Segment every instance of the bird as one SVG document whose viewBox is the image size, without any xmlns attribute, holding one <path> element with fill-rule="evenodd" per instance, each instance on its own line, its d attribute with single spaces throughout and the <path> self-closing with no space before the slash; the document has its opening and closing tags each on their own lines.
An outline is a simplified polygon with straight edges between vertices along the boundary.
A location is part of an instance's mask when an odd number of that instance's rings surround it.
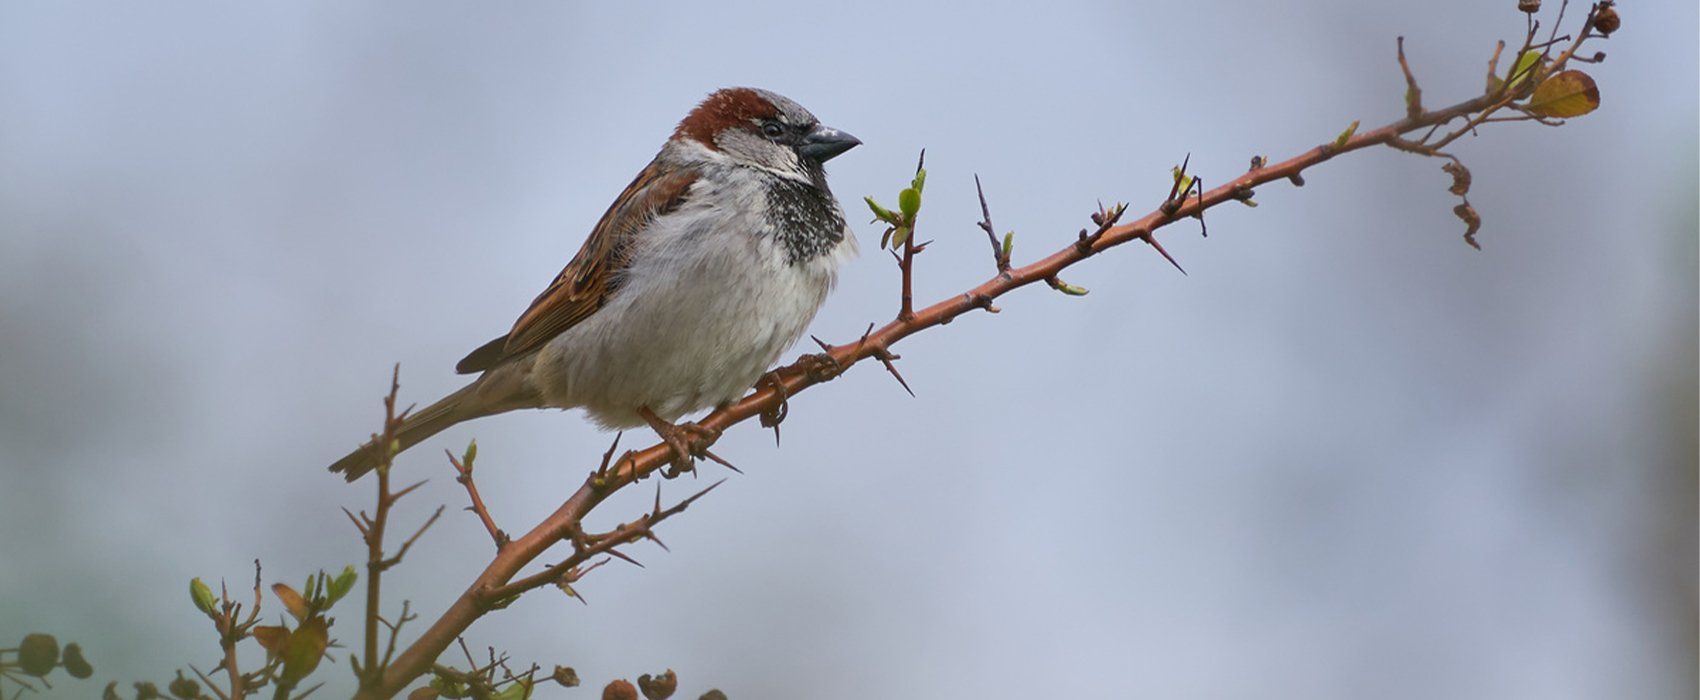
<svg viewBox="0 0 1700 700">
<path fill-rule="evenodd" d="M 404 449 L 463 421 L 521 409 L 580 408 L 603 430 L 649 426 L 673 448 L 675 466 L 689 469 L 686 434 L 711 431 L 691 423 L 675 425 L 682 416 L 736 401 L 801 337 L 834 286 L 841 266 L 857 254 L 857 241 L 827 184 L 824 163 L 862 143 L 852 135 L 824 125 L 798 103 L 768 90 L 737 86 L 713 92 L 683 118 L 659 152 L 611 204 L 573 258 L 504 335 L 476 348 L 456 365 L 457 373 L 479 375 L 465 387 L 402 419 L 391 446 L 368 442 L 329 466 L 352 482 L 379 465 L 386 447 Z"/>
</svg>

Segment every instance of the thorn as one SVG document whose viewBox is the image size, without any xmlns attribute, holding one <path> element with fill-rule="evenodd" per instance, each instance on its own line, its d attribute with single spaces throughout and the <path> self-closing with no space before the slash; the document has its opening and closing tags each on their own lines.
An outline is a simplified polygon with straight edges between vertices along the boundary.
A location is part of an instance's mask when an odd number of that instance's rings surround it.
<svg viewBox="0 0 1700 700">
<path fill-rule="evenodd" d="M 610 447 L 604 454 L 602 458 L 601 464 L 597 472 L 598 475 L 605 475 L 610 465 L 610 461 L 616 450 L 623 435 L 623 431 L 618 431 Z"/>
<path fill-rule="evenodd" d="M 884 365 L 887 370 L 900 384 L 913 399 L 916 396 L 894 365 L 893 360 L 902 358 L 883 349 L 877 349 L 875 355 Z"/>
<path fill-rule="evenodd" d="M 741 475 L 744 473 L 732 464 L 704 447 L 701 450 L 703 456 Z"/>
<path fill-rule="evenodd" d="M 1148 231 L 1139 237 L 1149 244 L 1176 268 L 1183 275 L 1187 274 L 1184 269 L 1178 263 L 1155 239 Z"/>
<path fill-rule="evenodd" d="M 640 568 L 646 568 L 641 563 L 629 556 L 612 547 L 604 551 L 607 554 L 619 558 Z"/>
<path fill-rule="evenodd" d="M 368 527 L 359 520 L 355 515 L 344 506 L 343 511 L 361 533 L 363 537 L 367 535 L 368 531 Z"/>
<path fill-rule="evenodd" d="M 724 483 L 727 480 L 723 478 L 680 502 L 668 510 L 663 517 L 669 516 L 683 511 L 691 504 L 695 501 L 704 496 Z"/>
<path fill-rule="evenodd" d="M 645 535 L 647 539 L 651 540 L 665 551 L 671 552 L 670 548 L 651 531 L 646 531 Z"/>
<path fill-rule="evenodd" d="M 399 499 L 409 493 L 427 483 L 429 480 L 422 480 L 392 494 L 390 499 L 394 500 Z"/>
</svg>

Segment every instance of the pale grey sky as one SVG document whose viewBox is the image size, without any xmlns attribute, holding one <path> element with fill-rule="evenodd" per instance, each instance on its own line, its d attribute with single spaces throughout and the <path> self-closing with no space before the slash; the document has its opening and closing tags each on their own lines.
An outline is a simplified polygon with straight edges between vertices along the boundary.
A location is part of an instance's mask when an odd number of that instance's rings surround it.
<svg viewBox="0 0 1700 700">
<path fill-rule="evenodd" d="M 1188 277 L 1137 245 L 1094 259 L 1065 275 L 1089 297 L 1032 289 L 896 347 L 913 399 L 872 364 L 794 399 L 781 447 L 752 424 L 731 431 L 716 448 L 746 471 L 661 531 L 673 552 L 634 547 L 647 569 L 611 564 L 578 585 L 590 605 L 543 592 L 473 628 L 468 643 L 510 650 L 517 661 L 576 666 L 589 685 L 676 668 L 686 698 L 715 685 L 734 698 L 1048 697 L 1529 698 L 1685 697 L 1694 689 L 1697 52 L 1693 2 L 1628 2 L 1597 76 L 1605 106 L 1561 129 L 1496 125 L 1452 148 L 1473 169 L 1483 251 L 1464 246 L 1439 162 L 1387 151 L 1351 154 L 1257 194 L 1261 207 L 1213 210 L 1208 240 L 1182 225 L 1162 234 Z M 831 163 L 832 187 L 855 213 L 864 194 L 893 200 L 924 146 L 930 167 L 916 297 L 930 304 L 992 274 L 972 185 L 980 174 L 1000 229 L 1015 229 L 1018 264 L 1068 244 L 1098 200 L 1155 207 L 1184 156 L 1209 184 L 1241 172 L 1254 153 L 1281 160 L 1330 139 L 1354 119 L 1375 127 L 1403 114 L 1394 40 L 1401 35 L 1431 107 L 1478 92 L 1494 40 L 1521 36 L 1515 2 L 1317 2 L 731 4 L 446 3 L 7 3 L 0 6 L 0 641 L 38 630 L 84 644 L 101 681 L 60 685 L 49 697 L 87 697 L 106 681 L 166 680 L 187 662 L 210 668 L 217 645 L 185 594 L 192 575 L 247 587 L 257 557 L 270 583 L 359 561 L 358 539 L 339 508 L 369 508 L 370 493 L 321 470 L 376 427 L 392 363 L 401 362 L 404 399 L 425 403 L 459 386 L 453 362 L 509 326 L 694 102 L 718 87 L 749 84 L 782 92 L 866 144 Z M 390 598 L 432 616 L 467 584 L 490 550 L 440 454 L 480 440 L 483 492 L 504 527 L 522 530 L 570 494 L 610 441 L 576 413 L 533 412 L 466 423 L 406 454 L 404 474 L 433 480 L 397 513 L 405 524 L 446 502 L 451 509 L 394 574 Z M 896 310 L 897 271 L 856 213 L 863 249 L 811 332 L 844 343 Z M 654 493 L 648 483 L 598 513 L 602 525 L 634 517 Z M 358 605 L 349 602 L 335 633 L 354 640 Z M 350 690 L 345 664 L 331 670 L 330 698 Z M 667 497 L 681 498 L 703 480 L 665 483 Z"/>
</svg>

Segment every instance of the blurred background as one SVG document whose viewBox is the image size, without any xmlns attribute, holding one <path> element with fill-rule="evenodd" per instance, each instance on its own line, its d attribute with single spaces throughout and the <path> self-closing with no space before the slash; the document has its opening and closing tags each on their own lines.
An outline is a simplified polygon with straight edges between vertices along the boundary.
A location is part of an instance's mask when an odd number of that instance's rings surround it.
<svg viewBox="0 0 1700 700">
<path fill-rule="evenodd" d="M 1142 246 L 1126 246 L 1069 271 L 1084 299 L 1032 288 L 896 347 L 912 399 L 874 363 L 793 399 L 781 446 L 751 423 L 730 431 L 715 449 L 745 470 L 660 484 L 667 500 L 728 475 L 731 481 L 660 531 L 672 553 L 642 545 L 577 585 L 589 604 L 541 591 L 471 629 L 469 646 L 511 651 L 517 664 L 574 665 L 590 687 L 545 696 L 594 698 L 607 679 L 677 669 L 685 698 L 719 686 L 732 697 L 1693 698 L 1696 654 L 1697 23 L 1695 3 L 1627 0 L 1597 76 L 1604 107 L 1561 128 L 1494 124 L 1450 147 L 1473 171 L 1482 251 L 1466 246 L 1440 161 L 1383 150 L 1351 154 L 1256 194 L 1260 207 L 1213 209 L 1206 239 L 1189 223 L 1163 230 L 1187 277 Z M 1401 36 L 1431 108 L 1479 94 L 1495 40 L 1520 41 L 1526 23 L 1513 1 L 1312 2 L 865 3 L 854 9 L 771 3 L 406 3 L 0 3 L 0 646 L 35 630 L 83 643 L 98 680 L 59 684 L 48 697 L 91 697 L 106 681 L 169 680 L 174 668 L 215 665 L 217 640 L 186 594 L 194 575 L 246 592 L 259 558 L 268 584 L 362 561 L 363 548 L 340 508 L 370 509 L 371 483 L 348 486 L 323 468 L 378 428 L 392 365 L 400 362 L 403 402 L 428 403 L 462 384 L 452 364 L 505 329 L 575 252 L 597 218 L 697 101 L 721 86 L 756 85 L 786 94 L 866 143 L 830 165 L 864 247 L 810 332 L 840 344 L 896 311 L 898 273 L 859 208 L 865 194 L 892 202 L 925 147 L 929 174 L 916 297 L 927 304 L 961 292 L 993 274 L 972 186 L 977 173 L 1020 264 L 1067 245 L 1099 201 L 1155 208 L 1183 158 L 1211 187 L 1243 171 L 1253 154 L 1281 160 L 1331 139 L 1354 120 L 1376 127 L 1403 116 L 1394 38 Z M 479 439 L 482 492 L 501 526 L 523 532 L 574 490 L 612 440 L 576 414 L 549 410 L 465 423 L 404 455 L 399 479 L 431 479 L 396 511 L 399 534 L 445 503 L 449 511 L 389 577 L 388 601 L 434 618 L 492 553 L 441 453 Z M 656 484 L 647 482 L 595 514 L 603 527 L 645 511 Z M 344 648 L 320 698 L 351 693 Z M 351 598 L 332 633 L 353 644 L 361 603 Z"/>
</svg>

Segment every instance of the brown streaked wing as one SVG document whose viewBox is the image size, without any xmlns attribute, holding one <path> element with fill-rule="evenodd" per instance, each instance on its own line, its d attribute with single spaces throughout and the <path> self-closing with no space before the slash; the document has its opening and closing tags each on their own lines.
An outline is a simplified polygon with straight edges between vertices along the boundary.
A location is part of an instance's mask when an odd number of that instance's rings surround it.
<svg viewBox="0 0 1700 700">
<path fill-rule="evenodd" d="M 500 362 L 535 350 L 557 335 L 572 327 L 600 308 L 617 286 L 611 274 L 626 266 L 632 236 L 653 218 L 673 210 L 682 204 L 687 190 L 698 176 L 694 168 L 661 173 L 658 157 L 635 178 L 603 216 L 581 249 L 545 291 L 540 294 L 519 318 L 501 346 L 501 354 L 488 353 L 478 362 L 471 362 L 481 351 L 474 351 L 461 365 L 484 365 L 466 367 L 463 372 L 484 370 Z"/>
</svg>

